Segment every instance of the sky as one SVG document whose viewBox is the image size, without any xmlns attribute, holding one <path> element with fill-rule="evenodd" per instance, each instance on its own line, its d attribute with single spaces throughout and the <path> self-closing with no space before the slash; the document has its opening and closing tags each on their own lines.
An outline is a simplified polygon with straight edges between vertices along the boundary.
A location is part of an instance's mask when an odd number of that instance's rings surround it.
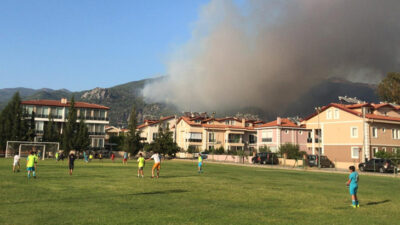
<svg viewBox="0 0 400 225">
<path fill-rule="evenodd" d="M 72 0 L 65 1 L 55 0 L 41 0 L 29 1 L 1 0 L 0 5 L 0 88 L 24 87 L 37 89 L 42 88 L 60 89 L 65 88 L 72 91 L 88 90 L 97 87 L 110 87 L 132 81 L 166 74 L 165 60 L 173 49 L 190 39 L 193 25 L 198 18 L 198 14 L 202 7 L 207 4 L 209 0 L 175 0 L 171 1 L 159 0 L 134 1 Z"/>
</svg>

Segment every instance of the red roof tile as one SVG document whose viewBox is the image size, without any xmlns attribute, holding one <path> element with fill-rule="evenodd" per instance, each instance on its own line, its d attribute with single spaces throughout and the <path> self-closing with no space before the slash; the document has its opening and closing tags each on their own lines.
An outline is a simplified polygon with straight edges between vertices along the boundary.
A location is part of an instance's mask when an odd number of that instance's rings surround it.
<svg viewBox="0 0 400 225">
<path fill-rule="evenodd" d="M 278 125 L 278 121 L 277 120 L 266 123 L 265 124 L 257 125 L 256 128 L 267 127 L 277 127 L 275 126 L 284 127 L 301 127 L 291 121 L 287 118 L 281 118 L 281 123 L 282 124 Z"/>
<path fill-rule="evenodd" d="M 69 101 L 65 104 L 66 103 L 61 103 L 61 101 L 55 100 L 29 100 L 25 101 L 22 101 L 21 104 L 26 105 L 48 106 L 65 107 L 70 107 L 70 103 Z M 96 104 L 89 103 L 83 102 L 75 102 L 75 107 L 78 108 L 85 108 L 98 109 L 102 109 L 109 110 L 110 108 L 108 107 Z"/>
</svg>

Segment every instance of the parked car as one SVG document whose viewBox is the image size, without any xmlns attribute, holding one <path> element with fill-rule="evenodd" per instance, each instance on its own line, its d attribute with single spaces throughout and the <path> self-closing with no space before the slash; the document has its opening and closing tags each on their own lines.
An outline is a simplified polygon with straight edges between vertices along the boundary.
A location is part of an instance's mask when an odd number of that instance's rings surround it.
<svg viewBox="0 0 400 225">
<path fill-rule="evenodd" d="M 276 153 L 275 153 L 261 152 L 263 153 L 257 153 L 252 159 L 252 161 L 255 165 L 255 163 L 266 164 L 279 164 L 279 161 L 277 156 Z"/>
<path fill-rule="evenodd" d="M 318 155 L 308 155 L 307 158 L 307 162 L 310 167 L 318 166 L 318 160 L 320 160 L 320 164 L 321 168 L 323 167 L 330 168 L 334 168 L 334 163 L 327 158 L 326 156 L 322 156 L 318 157 Z"/>
<path fill-rule="evenodd" d="M 369 171 L 385 173 L 386 172 L 394 172 L 394 170 L 396 167 L 393 162 L 389 159 L 374 158 L 376 159 L 371 159 L 363 163 L 360 163 L 358 166 L 360 171 Z"/>
</svg>

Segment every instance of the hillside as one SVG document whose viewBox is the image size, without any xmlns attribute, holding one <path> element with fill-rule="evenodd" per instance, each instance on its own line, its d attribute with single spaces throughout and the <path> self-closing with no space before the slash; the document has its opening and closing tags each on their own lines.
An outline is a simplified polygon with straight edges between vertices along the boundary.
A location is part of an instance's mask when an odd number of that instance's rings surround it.
<svg viewBox="0 0 400 225">
<path fill-rule="evenodd" d="M 142 122 L 145 117 L 157 117 L 175 114 L 180 112 L 175 106 L 162 103 L 147 103 L 142 96 L 141 91 L 147 82 L 153 82 L 159 78 L 154 78 L 130 82 L 109 88 L 99 88 L 78 92 L 71 92 L 64 89 L 60 90 L 44 89 L 37 90 L 24 88 L 0 89 L 0 110 L 3 107 L 16 91 L 20 91 L 22 99 L 49 99 L 58 100 L 64 97 L 70 98 L 73 94 L 77 101 L 82 101 L 104 105 L 111 108 L 110 115 L 110 124 L 118 126 L 126 126 L 131 107 L 135 104 L 138 115 L 139 122 Z M 375 92 L 377 86 L 365 84 L 349 82 L 349 81 L 337 79 L 329 79 L 323 81 L 309 90 L 292 103 L 283 104 L 279 111 L 263 111 L 255 106 L 224 112 L 217 112 L 217 116 L 238 115 L 255 116 L 267 121 L 274 119 L 277 115 L 284 116 L 299 116 L 303 117 L 313 112 L 314 106 L 321 106 L 333 102 L 338 102 L 338 96 L 348 96 L 355 97 L 370 102 L 378 102 L 379 100 Z"/>
</svg>

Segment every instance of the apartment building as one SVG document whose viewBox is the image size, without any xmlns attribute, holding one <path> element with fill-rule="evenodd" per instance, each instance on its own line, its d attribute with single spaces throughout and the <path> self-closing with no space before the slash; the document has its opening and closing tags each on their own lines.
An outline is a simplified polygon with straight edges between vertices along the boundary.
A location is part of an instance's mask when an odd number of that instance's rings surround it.
<svg viewBox="0 0 400 225">
<path fill-rule="evenodd" d="M 257 121 L 235 118 L 233 117 L 221 118 L 195 117 L 181 116 L 177 122 L 176 131 L 176 141 L 179 147 L 187 151 L 191 146 L 199 150 L 210 150 L 222 147 L 227 151 L 244 150 L 248 150 L 252 151 L 256 149 L 257 145 L 257 132 L 254 128 L 255 124 L 261 123 L 263 121 Z"/>
<path fill-rule="evenodd" d="M 300 125 L 294 122 L 287 118 L 283 118 L 277 117 L 277 119 L 273 121 L 264 124 L 258 125 L 254 128 L 257 132 L 257 148 L 265 146 L 269 147 L 272 152 L 277 152 L 280 146 L 287 143 L 298 145 L 301 151 L 307 151 L 307 140 L 309 132 L 304 125 Z"/>
<path fill-rule="evenodd" d="M 49 116 L 51 116 L 61 134 L 63 130 L 65 122 L 66 124 L 70 103 L 66 98 L 62 98 L 61 101 L 53 100 L 30 100 L 21 102 L 26 117 L 30 117 L 34 112 L 35 120 L 36 141 L 41 141 L 43 134 L 45 125 L 49 120 Z M 80 122 L 80 118 L 83 118 L 88 127 L 89 132 L 89 136 L 91 140 L 91 147 L 95 149 L 103 149 L 105 140 L 105 126 L 109 124 L 108 112 L 110 108 L 105 106 L 83 102 L 75 102 L 75 107 L 77 110 L 77 122 Z"/>
<path fill-rule="evenodd" d="M 166 129 L 168 128 L 172 133 L 173 131 L 173 138 L 175 141 L 175 130 L 176 122 L 177 120 L 175 116 L 170 116 L 166 117 L 162 117 L 158 120 L 145 120 L 143 124 L 140 125 L 136 128 L 140 131 L 140 135 L 144 143 L 149 143 L 153 142 L 156 138 L 158 134 L 160 125 L 162 129 Z"/>
<path fill-rule="evenodd" d="M 307 145 L 308 153 L 325 155 L 333 161 L 340 162 L 350 162 L 357 163 L 362 162 L 366 159 L 373 158 L 376 151 L 397 151 L 400 147 L 400 106 L 385 103 L 377 104 L 366 103 L 345 105 L 341 104 L 332 103 L 317 109 L 315 113 L 311 115 L 302 122 L 310 132 Z"/>
</svg>

